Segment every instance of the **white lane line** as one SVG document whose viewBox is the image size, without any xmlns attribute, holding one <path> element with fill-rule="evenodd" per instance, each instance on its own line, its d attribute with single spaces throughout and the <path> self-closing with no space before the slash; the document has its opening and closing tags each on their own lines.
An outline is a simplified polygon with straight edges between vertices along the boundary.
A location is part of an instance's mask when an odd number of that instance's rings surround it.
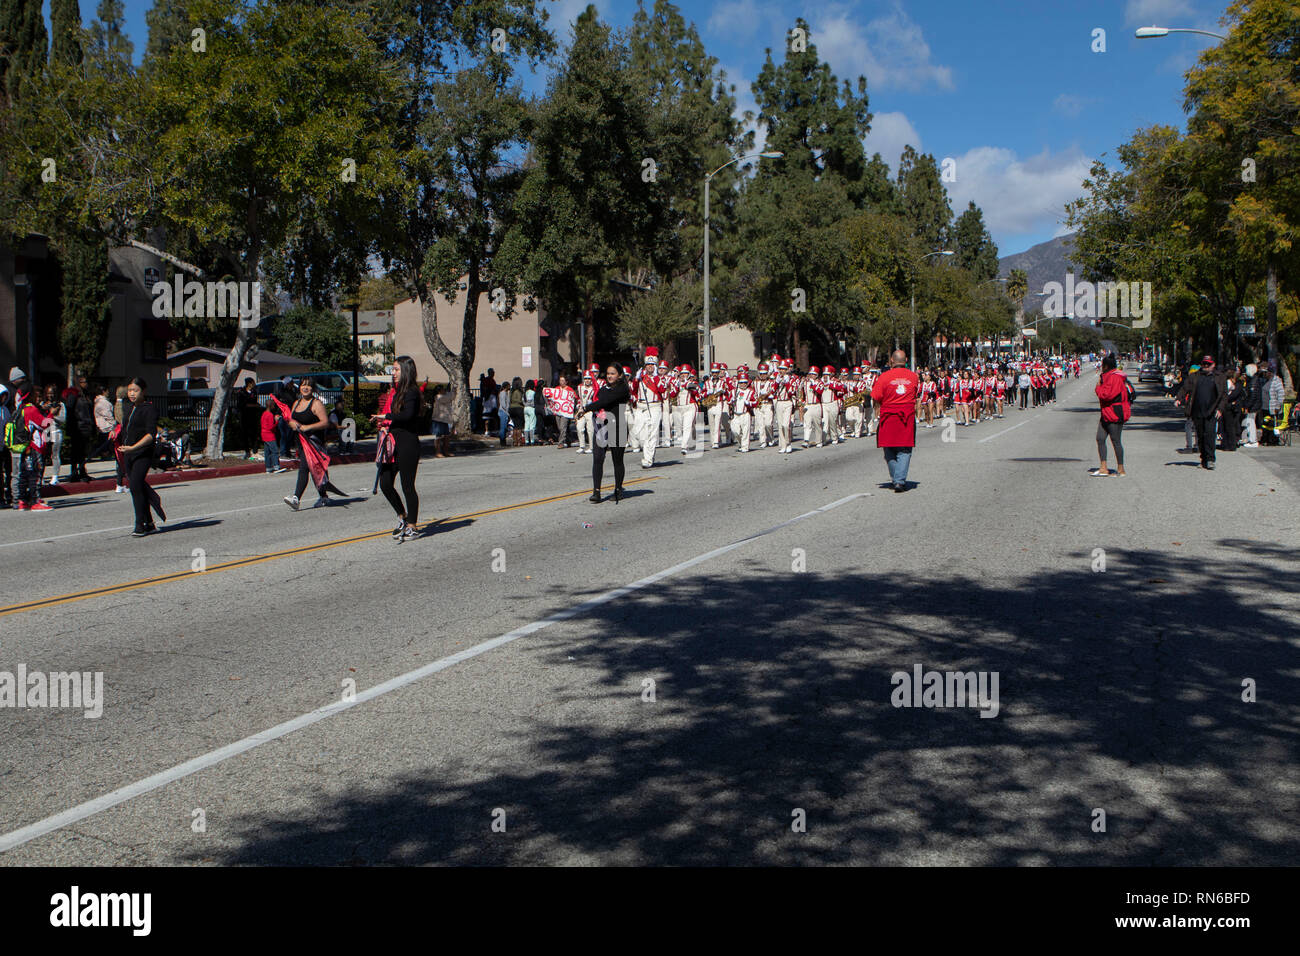
<svg viewBox="0 0 1300 956">
<path fill-rule="evenodd" d="M 0 548 L 6 548 L 57 541 L 81 536 L 112 533 L 131 530 L 135 525 L 127 525 L 117 527 L 85 531 L 0 544 Z M 224 511 L 208 512 L 188 517 L 170 519 L 164 524 L 171 525 L 176 525 L 211 517 L 215 517 L 274 508 L 283 507 L 282 504 L 275 504 L 249 507 Z"/>
<path fill-rule="evenodd" d="M 999 432 L 982 439 L 977 443 L 985 443 L 1024 425 L 1029 423 L 1044 413 L 1039 413 L 1031 417 Z"/>
<path fill-rule="evenodd" d="M 445 657 L 358 693 L 352 700 L 335 702 L 133 783 L 17 830 L 0 835 L 0 853 L 9 850 L 232 758 L 261 745 L 288 735 L 356 706 L 387 694 L 559 622 L 565 621 L 734 550 L 747 543 L 870 494 L 858 492 L 721 547 L 692 558 L 632 583 L 615 589 L 452 655 Z"/>
</svg>

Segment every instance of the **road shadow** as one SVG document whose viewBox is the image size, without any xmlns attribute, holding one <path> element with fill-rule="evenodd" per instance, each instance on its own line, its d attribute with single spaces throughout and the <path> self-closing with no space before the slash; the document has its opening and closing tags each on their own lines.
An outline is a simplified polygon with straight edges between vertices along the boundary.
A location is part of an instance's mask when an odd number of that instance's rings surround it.
<svg viewBox="0 0 1300 956">
<path fill-rule="evenodd" d="M 1225 539 L 1225 555 L 1196 559 L 1199 587 L 1186 588 L 1186 561 L 1174 548 L 1104 552 L 1103 574 L 1086 546 L 1073 554 L 1078 570 L 1047 570 L 1003 558 L 993 570 L 945 566 L 942 580 L 872 568 L 790 575 L 789 552 L 756 553 L 736 575 L 672 578 L 584 613 L 581 622 L 530 636 L 527 666 L 544 665 L 548 690 L 524 711 L 518 701 L 484 699 L 484 708 L 502 708 L 488 735 L 450 750 L 434 742 L 463 711 L 438 705 L 437 687 L 427 683 L 417 706 L 397 707 L 409 746 L 391 777 L 358 779 L 323 796 L 310 778 L 286 787 L 292 811 L 261 810 L 229 821 L 237 840 L 229 850 L 194 849 L 191 862 L 212 856 L 218 865 L 359 864 L 541 864 L 561 861 L 661 865 L 918 864 L 953 861 L 981 865 L 1289 865 L 1296 859 L 1297 671 L 1297 585 L 1295 575 L 1280 575 L 1273 547 Z M 893 673 L 927 669 L 996 672 L 1000 677 L 1000 712 L 987 720 L 975 710 L 892 707 Z M 596 584 L 557 597 L 557 607 L 570 607 L 605 588 Z M 1257 680 L 1256 701 L 1243 702 L 1243 679 Z M 491 831 L 495 807 L 505 812 L 506 832 Z M 1098 809 L 1106 811 L 1105 833 L 1093 830 Z M 646 678 L 654 680 L 655 701 L 644 700 Z M 807 832 L 791 829 L 802 809 Z"/>
</svg>

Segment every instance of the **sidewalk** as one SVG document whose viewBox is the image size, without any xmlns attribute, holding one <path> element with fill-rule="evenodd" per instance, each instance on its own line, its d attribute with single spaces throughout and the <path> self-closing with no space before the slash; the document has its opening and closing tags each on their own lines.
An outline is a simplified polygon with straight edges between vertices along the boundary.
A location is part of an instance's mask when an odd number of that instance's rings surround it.
<svg viewBox="0 0 1300 956">
<path fill-rule="evenodd" d="M 183 467 L 164 471 L 150 471 L 148 481 L 151 486 L 264 473 L 265 465 L 260 456 L 244 462 L 231 463 L 229 457 L 222 465 Z M 92 480 L 88 482 L 70 482 L 64 477 L 59 485 L 43 484 L 40 497 L 51 498 L 90 493 L 112 492 L 116 486 L 114 460 L 87 462 L 87 470 Z M 354 451 L 345 455 L 331 454 L 330 466 L 374 462 L 376 444 L 372 441 L 354 443 Z M 450 445 L 455 455 L 472 454 L 488 450 L 496 441 L 454 440 Z M 433 437 L 424 437 L 421 442 L 422 458 L 432 457 L 434 441 Z M 298 468 L 297 458 L 281 458 L 281 465 L 290 471 Z M 67 472 L 66 462 L 61 470 Z"/>
</svg>

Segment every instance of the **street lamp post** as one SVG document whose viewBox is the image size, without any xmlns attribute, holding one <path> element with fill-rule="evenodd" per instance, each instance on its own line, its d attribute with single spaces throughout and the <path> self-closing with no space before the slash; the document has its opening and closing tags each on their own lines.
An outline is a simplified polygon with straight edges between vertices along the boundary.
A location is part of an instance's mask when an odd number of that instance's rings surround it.
<svg viewBox="0 0 1300 956">
<path fill-rule="evenodd" d="M 713 177 L 719 172 L 734 163 L 755 157 L 770 158 L 780 158 L 785 154 L 780 151 L 764 151 L 757 153 L 733 158 L 706 175 L 704 183 L 704 264 L 703 269 L 704 291 L 703 316 L 703 347 L 702 372 L 707 372 L 712 363 L 712 351 L 710 309 L 710 184 Z"/>
<path fill-rule="evenodd" d="M 910 277 L 911 306 L 911 330 L 910 355 L 910 367 L 914 372 L 916 367 L 915 356 L 915 275 Z M 951 256 L 955 252 L 947 250 L 943 250 L 929 253 L 916 260 L 918 264 L 933 256 Z"/>
<path fill-rule="evenodd" d="M 1227 40 L 1226 36 L 1202 30 L 1190 28 L 1167 28 L 1155 26 L 1138 28 L 1135 32 L 1135 37 L 1143 39 L 1158 38 L 1166 36 L 1170 33 L 1187 33 L 1203 35 L 1222 40 Z"/>
</svg>

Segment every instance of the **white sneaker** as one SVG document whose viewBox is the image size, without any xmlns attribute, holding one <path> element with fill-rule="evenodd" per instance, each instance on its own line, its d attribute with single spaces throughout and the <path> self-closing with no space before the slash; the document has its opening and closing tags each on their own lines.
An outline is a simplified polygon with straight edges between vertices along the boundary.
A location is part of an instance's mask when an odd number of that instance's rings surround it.
<svg viewBox="0 0 1300 956">
<path fill-rule="evenodd" d="M 290 495 L 292 496 L 287 496 L 282 499 L 292 510 L 297 511 L 299 510 L 300 502 L 298 496 Z"/>
<path fill-rule="evenodd" d="M 52 486 L 57 486 L 61 483 L 59 477 L 56 475 L 50 479 L 49 484 Z"/>
<path fill-rule="evenodd" d="M 115 487 L 115 493 L 120 494 L 126 492 L 126 487 L 120 485 Z"/>
</svg>

